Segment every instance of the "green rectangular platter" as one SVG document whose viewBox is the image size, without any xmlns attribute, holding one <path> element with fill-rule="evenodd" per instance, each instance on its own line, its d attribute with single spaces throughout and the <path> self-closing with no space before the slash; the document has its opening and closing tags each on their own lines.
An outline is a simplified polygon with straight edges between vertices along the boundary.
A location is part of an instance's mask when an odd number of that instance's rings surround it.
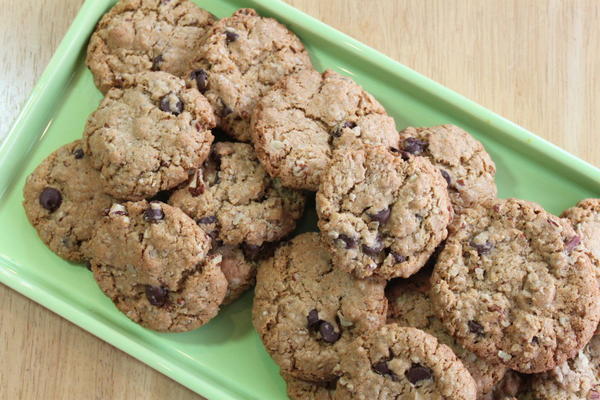
<svg viewBox="0 0 600 400">
<path fill-rule="evenodd" d="M 269 358 L 251 324 L 251 293 L 226 308 L 210 323 L 192 332 L 180 334 L 160 334 L 145 329 L 127 320 L 101 292 L 86 269 L 69 264 L 56 256 L 46 248 L 28 223 L 21 205 L 23 184 L 26 177 L 47 155 L 60 146 L 80 137 L 87 117 L 97 106 L 101 98 L 84 63 L 87 41 L 98 19 L 113 4 L 112 0 L 88 0 L 84 4 L 0 149 L 0 281 L 81 327 L 209 399 L 286 399 L 285 386 L 273 361 Z M 330 27 L 277 0 L 199 0 L 198 4 L 219 17 L 229 16 L 236 8 L 253 7 L 263 15 L 277 18 L 298 34 L 307 46 L 317 69 L 330 68 L 352 77 L 378 99 L 395 119 L 399 128 L 450 123 L 463 127 L 484 143 L 497 165 L 497 181 L 500 197 L 517 197 L 538 202 L 551 212 L 558 213 L 582 198 L 600 196 L 600 170 L 510 122 Z"/>
</svg>

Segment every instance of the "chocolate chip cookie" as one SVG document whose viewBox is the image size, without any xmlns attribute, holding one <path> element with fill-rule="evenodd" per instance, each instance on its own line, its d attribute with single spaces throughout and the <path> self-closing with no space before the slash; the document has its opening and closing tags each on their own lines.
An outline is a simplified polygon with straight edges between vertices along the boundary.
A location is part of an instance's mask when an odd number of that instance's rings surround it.
<svg viewBox="0 0 600 400">
<path fill-rule="evenodd" d="M 465 349 L 449 334 L 435 314 L 429 295 L 430 286 L 429 279 L 430 271 L 422 271 L 409 279 L 396 279 L 388 284 L 387 293 L 389 302 L 388 313 L 388 323 L 397 323 L 397 325 L 417 328 L 436 337 L 440 343 L 448 346 L 462 362 L 473 378 L 477 386 L 478 395 L 482 395 L 491 391 L 502 378 L 508 369 L 501 364 L 487 361 L 478 357 L 471 352 Z"/>
<path fill-rule="evenodd" d="M 213 138 L 210 130 L 215 124 L 212 109 L 206 99 L 194 89 L 186 89 L 184 81 L 166 72 L 146 72 L 124 78 L 122 88 L 113 88 L 108 92 L 98 108 L 88 119 L 84 133 L 85 153 L 89 154 L 92 166 L 100 171 L 105 191 L 117 198 L 135 200 L 151 197 L 160 191 L 172 188 L 186 180 L 190 170 L 199 167 L 208 155 Z"/>
<path fill-rule="evenodd" d="M 93 75 L 96 86 L 105 94 L 111 87 L 123 87 L 125 75 L 149 71 L 165 71 L 181 77 L 188 71 L 190 63 L 200 48 L 203 37 L 215 20 L 214 16 L 187 0 L 120 0 L 99 22 L 89 42 L 86 62 Z"/>
<path fill-rule="evenodd" d="M 336 378 L 334 370 L 338 365 L 340 354 L 344 352 L 349 342 L 358 335 L 377 328 L 385 322 L 387 303 L 384 292 L 384 282 L 369 280 L 356 280 L 350 275 L 333 267 L 329 253 L 323 245 L 319 233 L 303 233 L 278 248 L 273 257 L 261 263 L 258 270 L 253 309 L 253 323 L 267 350 L 280 367 L 283 373 L 299 379 L 321 382 L 328 382 Z"/>
<path fill-rule="evenodd" d="M 531 387 L 533 395 L 536 400 L 574 400 L 578 399 L 591 400 L 595 400 L 600 399 L 600 336 L 594 336 L 587 346 L 574 357 L 563 364 L 545 373 L 534 376 L 532 380 Z"/>
<path fill-rule="evenodd" d="M 428 160 L 422 157 L 409 157 L 405 160 L 398 152 L 392 152 L 381 146 L 360 145 L 352 144 L 339 148 L 332 158 L 331 164 L 322 178 L 320 187 L 316 197 L 316 205 L 319 219 L 318 225 L 331 252 L 336 267 L 362 278 L 372 276 L 385 279 L 410 276 L 421 268 L 447 234 L 447 227 L 453 214 L 444 179 Z"/>
<path fill-rule="evenodd" d="M 231 17 L 221 19 L 210 29 L 205 42 L 197 53 L 197 57 L 192 64 L 192 69 L 188 76 L 188 82 L 207 97 L 215 110 L 218 126 L 240 141 L 250 141 L 249 127 L 251 115 L 258 99 L 262 97 L 278 80 L 297 70 L 311 66 L 311 62 L 309 56 L 300 40 L 284 26 L 273 19 L 259 16 L 253 9 L 239 9 Z"/>
<path fill-rule="evenodd" d="M 387 115 L 381 104 L 351 79 L 328 69 L 322 74 L 310 68 L 289 76 L 281 81 L 259 101 L 252 118 L 252 137 L 259 159 L 271 176 L 279 177 L 285 186 L 300 189 L 317 190 L 323 174 L 331 158 L 332 152 L 344 142 L 342 135 L 347 134 L 365 143 L 398 148 L 398 136 L 393 119 Z"/>
<path fill-rule="evenodd" d="M 89 158 L 84 152 L 82 142 L 78 140 L 61 147 L 46 158 L 27 179 L 24 188 L 24 206 L 27 217 L 44 243 L 59 256 L 72 262 L 81 262 L 86 258 L 81 250 L 81 244 L 89 240 L 93 234 L 95 224 L 103 215 L 104 210 L 112 204 L 113 200 L 110 196 L 103 193 L 98 172 L 90 166 Z"/>
<path fill-rule="evenodd" d="M 476 400 L 476 386 L 471 376 L 449 347 L 438 342 L 436 338 L 418 329 L 391 324 L 382 327 L 376 332 L 360 337 L 352 343 L 341 357 L 340 369 L 342 373 L 337 384 L 334 398 L 338 400 L 355 399 L 367 400 L 376 399 L 417 399 Z"/>
<path fill-rule="evenodd" d="M 573 207 L 566 210 L 562 213 L 561 217 L 566 218 L 572 223 L 583 245 L 590 251 L 595 267 L 596 272 L 600 281 L 600 199 L 591 198 L 580 201 Z"/>
<path fill-rule="evenodd" d="M 270 178 L 258 161 L 251 145 L 242 143 L 220 142 L 214 144 L 211 154 L 206 163 L 191 176 L 187 184 L 174 192 L 169 201 L 171 205 L 178 207 L 195 220 L 208 233 L 222 243 L 233 246 L 242 245 L 244 250 L 248 255 L 260 252 L 263 245 L 267 242 L 277 241 L 292 231 L 304 210 L 305 198 L 301 192 L 284 188 L 278 180 Z"/>
<path fill-rule="evenodd" d="M 287 394 L 291 400 L 333 400 L 334 393 L 336 385 L 335 381 L 331 382 L 319 383 L 305 381 L 286 375 L 282 375 L 287 385 Z"/>
<path fill-rule="evenodd" d="M 494 178 L 495 172 L 495 164 L 480 142 L 476 140 L 464 130 L 454 125 L 443 125 L 425 128 L 418 128 L 410 127 L 400 132 L 400 150 L 414 155 L 427 157 L 438 169 L 447 182 L 450 198 L 456 210 L 467 207 L 467 208 L 486 200 L 495 198 L 497 191 Z"/>
<path fill-rule="evenodd" d="M 191 219 L 180 210 L 163 203 L 140 201 L 112 205 L 106 216 L 97 226 L 95 234 L 85 247 L 86 251 L 91 257 L 91 266 L 94 277 L 102 290 L 128 318 L 149 329 L 168 332 L 182 332 L 192 330 L 206 323 L 216 315 L 227 291 L 227 281 L 220 267 L 221 256 L 209 255 L 210 239 Z"/>
<path fill-rule="evenodd" d="M 432 287 L 430 293 L 436 312 L 450 333 L 465 347 L 481 357 L 494 362 L 500 362 L 512 369 L 526 373 L 540 372 L 553 368 L 574 356 L 590 339 L 600 319 L 599 290 L 597 280 L 593 279 L 592 265 L 576 233 L 568 222 L 550 214 L 537 204 L 517 199 L 492 201 L 466 210 L 453 221 L 445 246 L 439 257 L 431 279 Z"/>
</svg>

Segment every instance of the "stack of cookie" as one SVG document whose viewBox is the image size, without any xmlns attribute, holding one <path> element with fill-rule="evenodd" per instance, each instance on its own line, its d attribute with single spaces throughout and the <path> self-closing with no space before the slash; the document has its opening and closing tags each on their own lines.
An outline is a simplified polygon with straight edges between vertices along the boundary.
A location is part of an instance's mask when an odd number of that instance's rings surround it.
<svg viewBox="0 0 600 400">
<path fill-rule="evenodd" d="M 256 282 L 252 321 L 269 354 L 279 365 L 292 399 L 506 399 L 527 396 L 536 399 L 600 399 L 600 339 L 592 338 L 600 319 L 600 199 L 585 200 L 559 218 L 528 201 L 496 199 L 495 165 L 481 143 L 454 125 L 406 129 L 400 132 L 381 104 L 351 79 L 332 71 L 316 72 L 300 39 L 278 22 L 245 8 L 220 21 L 188 0 L 121 0 L 101 19 L 89 43 L 87 63 L 104 98 L 87 122 L 82 139 L 58 148 L 30 175 L 24 189 L 24 206 L 29 219 L 49 248 L 67 260 L 88 264 L 100 288 L 128 318 L 150 329 L 171 332 L 189 331 L 204 324 Z M 315 192 L 319 230 L 290 237 L 301 218 L 310 192 Z"/>
</svg>

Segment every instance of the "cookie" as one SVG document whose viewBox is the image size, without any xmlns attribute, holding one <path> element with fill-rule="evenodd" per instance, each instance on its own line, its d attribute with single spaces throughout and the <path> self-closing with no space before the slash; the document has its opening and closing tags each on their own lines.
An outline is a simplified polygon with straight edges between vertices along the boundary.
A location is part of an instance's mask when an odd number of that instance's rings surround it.
<svg viewBox="0 0 600 400">
<path fill-rule="evenodd" d="M 189 171 L 200 166 L 208 155 L 213 138 L 210 130 L 215 124 L 211 107 L 205 98 L 195 90 L 186 88 L 183 80 L 164 72 L 145 72 L 125 79 L 121 88 L 110 89 L 96 111 L 88 118 L 84 133 L 85 153 L 89 154 L 92 166 L 100 171 L 105 191 L 117 198 L 135 200 L 151 197 L 163 190 L 169 189 L 187 180 Z"/>
<path fill-rule="evenodd" d="M 252 139 L 260 160 L 270 175 L 281 179 L 284 186 L 301 189 L 316 191 L 334 150 L 343 143 L 342 136 L 348 134 L 365 143 L 398 148 L 398 135 L 393 119 L 387 115 L 382 105 L 350 78 L 329 70 L 321 74 L 312 68 L 303 70 L 284 79 L 279 83 L 258 102 L 252 118 Z"/>
<path fill-rule="evenodd" d="M 413 399 L 476 400 L 476 385 L 469 373 L 455 355 L 450 348 L 438 342 L 436 338 L 418 329 L 390 324 L 382 327 L 375 332 L 360 337 L 353 342 L 341 358 L 340 369 L 342 374 L 338 381 L 334 399 L 338 400 L 355 399 L 365 400 L 378 399 Z"/>
<path fill-rule="evenodd" d="M 494 163 L 482 144 L 462 129 L 454 125 L 443 125 L 426 128 L 420 128 L 410 127 L 400 132 L 400 149 L 405 152 L 414 155 L 427 157 L 438 169 L 447 182 L 450 198 L 456 211 L 473 206 L 486 200 L 495 198 L 497 191 L 494 176 L 496 171 Z"/>
<path fill-rule="evenodd" d="M 224 305 L 231 303 L 239 298 L 247 290 L 254 286 L 257 267 L 257 261 L 246 256 L 241 248 L 237 246 L 220 245 L 215 247 L 213 250 L 214 253 L 220 255 L 222 259 L 220 266 L 223 273 L 228 283 L 227 290 L 223 303 Z"/>
<path fill-rule="evenodd" d="M 398 279 L 391 282 L 386 289 L 389 302 L 388 313 L 388 323 L 395 323 L 401 326 L 417 328 L 435 337 L 441 343 L 449 347 L 461 361 L 473 378 L 477 387 L 477 394 L 482 395 L 490 392 L 506 373 L 507 368 L 501 364 L 487 361 L 478 357 L 458 344 L 454 338 L 450 336 L 434 312 L 432 303 L 429 297 L 429 271 L 421 272 L 407 280 L 403 279 Z"/>
<path fill-rule="evenodd" d="M 579 399 L 590 400 L 595 400 L 600 399 L 600 336 L 594 336 L 584 349 L 573 358 L 552 370 L 533 377 L 531 385 L 533 396 L 536 400 L 575 400 Z"/>
<path fill-rule="evenodd" d="M 151 71 L 164 71 L 181 77 L 188 71 L 190 63 L 200 49 L 203 37 L 215 21 L 214 16 L 187 0 L 120 0 L 111 10 L 102 17 L 90 39 L 88 46 L 86 62 L 93 75 L 95 84 L 105 94 L 111 87 L 123 87 L 125 75 Z"/>
<path fill-rule="evenodd" d="M 497 383 L 491 391 L 482 396 L 477 397 L 480 400 L 517 400 L 517 398 L 522 396 L 525 388 L 525 383 L 523 377 L 518 373 L 509 369 L 500 382 Z"/>
<path fill-rule="evenodd" d="M 444 179 L 427 159 L 422 157 L 410 157 L 405 160 L 397 153 L 392 152 L 383 147 L 366 145 L 358 146 L 352 145 L 339 148 L 332 158 L 331 164 L 322 179 L 316 198 L 316 206 L 319 219 L 318 225 L 331 252 L 335 266 L 360 278 L 372 276 L 385 279 L 410 276 L 421 268 L 447 234 L 447 227 L 453 214 Z"/>
<path fill-rule="evenodd" d="M 277 241 L 292 231 L 296 225 L 296 221 L 303 215 L 305 200 L 304 195 L 299 191 L 283 188 L 278 180 L 271 179 L 257 160 L 251 145 L 242 143 L 220 142 L 214 144 L 208 161 L 192 175 L 187 185 L 180 188 L 170 197 L 169 204 L 180 208 L 215 238 L 227 245 L 242 245 L 247 253 L 256 253 L 265 242 Z"/>
<path fill-rule="evenodd" d="M 358 335 L 377 328 L 385 322 L 387 303 L 384 292 L 384 283 L 372 280 L 358 280 L 332 266 L 331 259 L 318 233 L 301 234 L 278 248 L 273 257 L 261 263 L 258 269 L 253 308 L 253 324 L 260 336 L 266 349 L 281 368 L 282 373 L 300 379 L 318 382 L 327 382 L 336 378 L 334 370 L 338 365 L 340 352 L 344 352 L 350 341 Z"/>
<path fill-rule="evenodd" d="M 572 223 L 583 245 L 590 251 L 595 267 L 596 272 L 600 282 L 600 199 L 591 198 L 580 201 L 573 207 L 566 210 L 562 213 L 561 217 L 566 218 Z"/>
<path fill-rule="evenodd" d="M 309 56 L 300 40 L 284 26 L 272 18 L 261 17 L 253 9 L 239 9 L 231 17 L 220 19 L 209 31 L 188 76 L 188 82 L 206 96 L 215 110 L 218 126 L 239 141 L 250 141 L 249 127 L 251 115 L 258 99 L 262 97 L 279 79 L 297 70 L 311 66 L 311 62 Z"/>
<path fill-rule="evenodd" d="M 553 368 L 574 356 L 590 339 L 600 319 L 599 289 L 597 281 L 593 279 L 592 264 L 575 232 L 568 222 L 550 214 L 537 204 L 517 199 L 495 200 L 466 210 L 453 221 L 445 246 L 440 254 L 431 279 L 432 287 L 430 293 L 435 309 L 445 326 L 461 345 L 481 357 L 493 362 L 500 362 L 512 369 L 525 373 L 541 372 Z"/>
<path fill-rule="evenodd" d="M 292 400 L 333 400 L 335 388 L 335 381 L 331 382 L 321 383 L 309 382 L 294 378 L 290 376 L 284 375 L 283 377 L 286 382 L 288 397 Z"/>
<path fill-rule="evenodd" d="M 24 207 L 26 215 L 42 240 L 51 250 L 64 259 L 75 262 L 83 262 L 85 258 L 80 246 L 91 238 L 96 222 L 102 218 L 104 210 L 112 205 L 114 199 L 103 193 L 99 173 L 90 166 L 89 158 L 84 152 L 82 142 L 78 140 L 61 147 L 48 156 L 32 173 L 27 179 L 24 188 Z"/>
<path fill-rule="evenodd" d="M 192 330 L 206 323 L 216 315 L 227 291 L 227 281 L 220 267 L 221 257 L 209 255 L 210 239 L 194 222 L 180 210 L 163 203 L 140 201 L 112 205 L 106 217 L 101 220 L 92 239 L 87 244 L 85 249 L 91 257 L 91 267 L 95 279 L 102 290 L 128 318 L 149 329 L 167 332 L 182 332 Z"/>
</svg>

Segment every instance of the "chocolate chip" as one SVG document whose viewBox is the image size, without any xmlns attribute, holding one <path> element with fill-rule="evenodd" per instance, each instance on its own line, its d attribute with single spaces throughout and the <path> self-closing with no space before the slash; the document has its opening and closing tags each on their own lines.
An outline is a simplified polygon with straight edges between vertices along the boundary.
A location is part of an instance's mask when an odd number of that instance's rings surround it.
<svg viewBox="0 0 600 400">
<path fill-rule="evenodd" d="M 62 203 L 62 196 L 60 191 L 54 188 L 47 187 L 42 190 L 39 196 L 39 202 L 41 206 L 52 213 L 60 207 Z"/>
<path fill-rule="evenodd" d="M 157 203 L 151 203 L 149 208 L 144 212 L 144 219 L 149 222 L 151 223 L 155 223 L 164 219 L 164 213 L 162 210 L 161 206 Z"/>
<path fill-rule="evenodd" d="M 159 55 L 155 57 L 154 58 L 152 61 L 151 71 L 159 71 L 160 69 L 160 65 L 164 60 L 162 55 Z"/>
<path fill-rule="evenodd" d="M 395 375 L 392 370 L 390 370 L 386 360 L 382 360 L 372 365 L 372 368 L 377 374 L 385 376 L 395 377 Z"/>
<path fill-rule="evenodd" d="M 427 142 L 418 139 L 413 137 L 409 137 L 404 140 L 403 145 L 403 149 L 407 152 L 414 155 L 419 155 L 424 152 L 427 146 Z"/>
<path fill-rule="evenodd" d="M 239 38 L 239 34 L 236 33 L 232 31 L 226 30 L 228 31 L 225 31 L 226 40 L 227 44 L 234 42 Z"/>
<path fill-rule="evenodd" d="M 333 325 L 325 321 L 324 321 L 320 324 L 319 329 L 319 331 L 324 341 L 328 343 L 334 343 L 339 340 L 340 336 L 339 332 L 335 332 Z"/>
<path fill-rule="evenodd" d="M 469 320 L 468 323 L 468 327 L 470 332 L 479 335 L 483 335 L 484 331 L 484 327 L 481 324 L 474 320 Z"/>
<path fill-rule="evenodd" d="M 332 136 L 337 137 L 341 136 L 343 129 L 349 128 L 347 129 L 352 129 L 356 127 L 356 123 L 350 121 L 346 121 L 340 125 L 332 131 Z"/>
<path fill-rule="evenodd" d="M 407 257 L 393 251 L 390 252 L 390 253 L 393 257 L 396 263 L 401 263 L 406 261 L 407 259 Z"/>
<path fill-rule="evenodd" d="M 307 318 L 307 325 L 308 329 L 313 330 L 317 329 L 317 328 L 320 324 L 322 322 L 318 317 L 318 311 L 315 309 L 313 309 L 308 313 Z"/>
<path fill-rule="evenodd" d="M 451 178 L 449 174 L 446 170 L 441 169 L 439 170 L 442 176 L 446 181 L 448 186 L 452 185 L 451 184 Z"/>
<path fill-rule="evenodd" d="M 75 159 L 80 159 L 84 157 L 84 151 L 80 148 L 78 148 L 74 150 L 73 154 Z"/>
<path fill-rule="evenodd" d="M 145 293 L 147 298 L 151 305 L 161 307 L 165 305 L 167 301 L 168 297 L 168 289 L 163 287 L 159 286 L 146 285 L 145 289 Z"/>
<path fill-rule="evenodd" d="M 374 214 L 369 215 L 372 220 L 375 221 L 379 222 L 380 224 L 384 224 L 388 221 L 391 214 L 391 210 L 390 207 L 388 207 Z"/>
<path fill-rule="evenodd" d="M 345 245 L 346 250 L 347 249 L 351 248 L 355 248 L 357 244 L 357 240 L 350 237 L 344 234 L 340 234 L 338 237 L 338 239 L 342 241 Z"/>
<path fill-rule="evenodd" d="M 538 343 L 539 345 L 539 338 L 537 336 L 533 336 L 532 340 L 531 341 L 532 343 L 537 345 Z"/>
<path fill-rule="evenodd" d="M 479 255 L 483 255 L 489 253 L 490 251 L 494 246 L 491 242 L 487 241 L 483 244 L 478 244 L 473 241 L 470 242 L 471 246 L 475 248 L 477 251 Z"/>
<path fill-rule="evenodd" d="M 176 116 L 180 114 L 183 110 L 183 103 L 178 97 L 171 93 L 162 97 L 160 100 L 159 106 L 160 110 L 165 112 L 169 112 Z M 177 99 L 174 103 L 173 100 L 172 102 L 173 98 Z"/>
<path fill-rule="evenodd" d="M 574 236 L 570 239 L 565 242 L 565 250 L 568 252 L 570 252 L 575 248 L 581 243 L 581 239 L 578 235 Z"/>
<path fill-rule="evenodd" d="M 197 89 L 202 93 L 205 93 L 208 87 L 208 75 L 206 71 L 202 69 L 197 69 L 191 73 L 190 77 L 195 80 L 197 85 Z"/>
<path fill-rule="evenodd" d="M 425 380 L 432 378 L 432 370 L 417 363 L 413 363 L 411 367 L 404 373 L 409 382 L 413 384 L 413 385 L 420 381 Z"/>
<path fill-rule="evenodd" d="M 217 217 L 213 215 L 211 216 L 209 216 L 203 217 L 197 220 L 197 223 L 200 224 L 209 224 L 216 223 L 217 221 Z"/>
<path fill-rule="evenodd" d="M 376 237 L 376 242 L 371 246 L 364 244 L 363 243 L 362 249 L 364 253 L 370 256 L 376 256 L 380 254 L 384 247 L 383 243 L 382 242 L 379 237 L 377 239 Z"/>
<path fill-rule="evenodd" d="M 233 109 L 223 102 L 222 103 L 223 105 L 221 111 L 220 110 L 220 115 L 223 119 L 232 113 L 233 113 Z"/>
</svg>

